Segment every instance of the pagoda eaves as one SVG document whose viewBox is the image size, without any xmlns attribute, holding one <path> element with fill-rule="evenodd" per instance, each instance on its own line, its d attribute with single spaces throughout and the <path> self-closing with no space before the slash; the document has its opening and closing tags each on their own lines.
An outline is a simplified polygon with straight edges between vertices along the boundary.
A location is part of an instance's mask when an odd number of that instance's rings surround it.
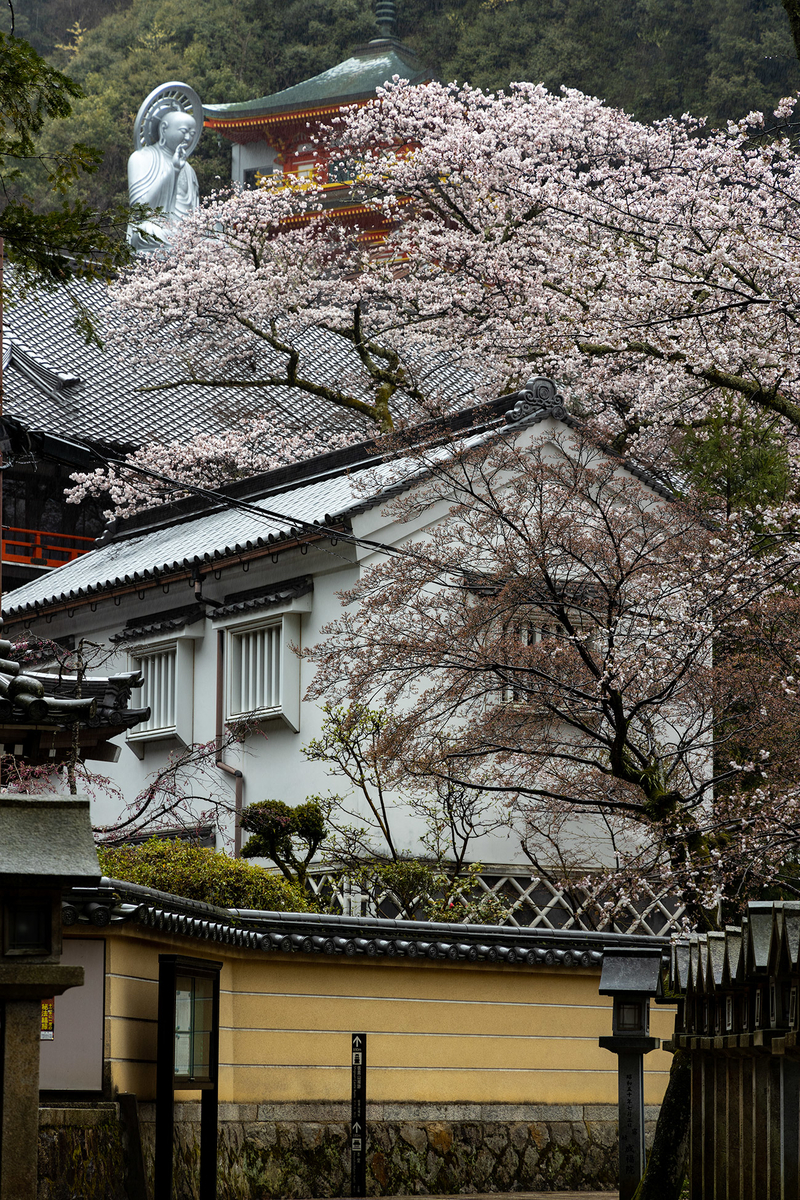
<svg viewBox="0 0 800 1200">
<path fill-rule="evenodd" d="M 355 50 L 350 58 L 311 78 L 271 95 L 244 102 L 204 106 L 204 125 L 239 143 L 255 140 L 256 131 L 260 129 L 264 134 L 295 119 L 328 116 L 347 104 L 365 102 L 375 97 L 376 90 L 397 75 L 413 84 L 428 82 L 433 76 L 424 69 L 412 51 L 394 38 L 378 38 Z"/>
</svg>

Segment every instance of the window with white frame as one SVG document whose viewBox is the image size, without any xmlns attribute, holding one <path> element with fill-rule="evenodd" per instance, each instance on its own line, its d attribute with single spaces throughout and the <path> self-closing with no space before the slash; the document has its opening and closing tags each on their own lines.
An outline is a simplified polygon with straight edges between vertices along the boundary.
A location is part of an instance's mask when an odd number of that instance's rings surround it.
<svg viewBox="0 0 800 1200">
<path fill-rule="evenodd" d="M 506 628 L 505 635 L 513 645 L 515 643 L 525 648 L 538 645 L 554 633 L 553 627 L 547 622 L 531 620 L 517 623 Z M 519 660 L 515 663 L 512 657 L 507 668 L 508 680 L 500 690 L 500 702 L 507 704 L 528 702 L 530 697 L 530 688 L 526 682 L 526 672 Z M 525 659 L 523 654 L 519 659 Z"/>
<path fill-rule="evenodd" d="M 130 654 L 131 667 L 141 672 L 144 681 L 140 693 L 140 705 L 150 709 L 150 715 L 146 721 L 141 722 L 128 733 L 128 741 L 133 743 L 174 736 L 188 744 L 192 741 L 193 691 L 193 642 L 189 639 L 175 639 L 169 642 L 138 648 Z"/>
<path fill-rule="evenodd" d="M 174 732 L 176 717 L 176 670 L 177 646 L 173 646 L 143 656 L 137 660 L 137 665 L 144 677 L 141 696 L 142 707 L 150 707 L 150 717 L 139 726 L 141 732 Z"/>
<path fill-rule="evenodd" d="M 291 612 L 271 621 L 229 628 L 227 638 L 227 715 L 229 720 L 251 717 L 266 719 L 280 717 L 296 731 L 299 727 L 299 661 L 293 648 L 300 640 L 299 616 Z"/>
</svg>

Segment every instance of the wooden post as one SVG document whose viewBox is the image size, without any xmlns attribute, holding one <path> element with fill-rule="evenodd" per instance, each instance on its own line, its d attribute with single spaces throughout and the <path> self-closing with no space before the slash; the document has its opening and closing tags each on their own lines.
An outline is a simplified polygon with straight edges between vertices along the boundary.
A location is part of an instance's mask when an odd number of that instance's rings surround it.
<svg viewBox="0 0 800 1200">
<path fill-rule="evenodd" d="M 729 1059 L 718 1048 L 714 1054 L 715 1064 L 714 1130 L 715 1196 L 728 1198 L 728 1158 L 730 1151 L 727 1118 L 728 1092 L 728 1077 Z"/>
<path fill-rule="evenodd" d="M 174 1039 L 175 1017 L 175 963 L 161 960 L 159 966 L 159 977 L 157 1023 L 157 1056 L 154 1184 L 154 1200 L 172 1200 L 174 1117 Z"/>
<path fill-rule="evenodd" d="M 767 1059 L 769 1097 L 768 1118 L 768 1144 L 767 1149 L 769 1171 L 767 1196 L 780 1198 L 782 1193 L 781 1134 L 781 1058 L 771 1053 Z"/>
<path fill-rule="evenodd" d="M 753 1172 L 754 1196 L 768 1196 L 769 1162 L 769 1138 L 768 1134 L 769 1106 L 769 1066 L 768 1057 L 762 1052 L 754 1054 L 753 1063 L 754 1084 L 753 1091 Z"/>
<path fill-rule="evenodd" d="M 798 1159 L 800 1150 L 800 1064 L 795 1057 L 782 1056 L 780 1061 L 781 1073 L 781 1128 L 782 1200 L 796 1200 L 800 1192 L 800 1172 Z"/>
<path fill-rule="evenodd" d="M 219 1026 L 219 974 L 223 963 L 177 955 L 159 955 L 159 972 L 154 1185 L 154 1200 L 173 1200 L 174 1090 L 201 1090 L 200 1155 L 199 1167 L 200 1177 L 199 1200 L 216 1200 L 217 1192 Z M 188 1076 L 176 1076 L 176 980 L 185 975 L 212 979 L 211 1018 L 207 1067 L 195 1074 L 193 1067 L 187 1067 Z M 193 1023 L 190 1036 L 195 1036 Z"/>
<path fill-rule="evenodd" d="M 732 1054 L 729 1058 L 728 1127 L 731 1140 L 731 1152 L 729 1164 L 729 1191 L 732 1196 L 741 1196 L 742 1156 L 742 1106 L 743 1060 L 741 1054 Z"/>
</svg>

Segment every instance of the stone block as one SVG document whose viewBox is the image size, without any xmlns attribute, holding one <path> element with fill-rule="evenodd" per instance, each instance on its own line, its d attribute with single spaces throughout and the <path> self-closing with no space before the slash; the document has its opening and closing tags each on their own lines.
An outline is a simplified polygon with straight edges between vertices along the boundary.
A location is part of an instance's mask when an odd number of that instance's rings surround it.
<svg viewBox="0 0 800 1200">
<path fill-rule="evenodd" d="M 66 1107 L 39 1107 L 39 1128 L 91 1128 L 107 1121 L 119 1119 L 118 1104 L 112 1102 L 99 1104 L 90 1108 Z"/>
<path fill-rule="evenodd" d="M 519 1151 L 524 1150 L 528 1143 L 529 1139 L 529 1130 L 528 1126 L 522 1123 L 516 1123 L 510 1126 L 509 1133 L 512 1146 Z"/>
<path fill-rule="evenodd" d="M 185 1124 L 192 1124 L 200 1122 L 200 1102 L 179 1102 L 174 1105 L 174 1118 L 176 1125 Z"/>
<path fill-rule="evenodd" d="M 595 1144 L 589 1147 L 584 1160 L 584 1171 L 586 1176 L 592 1182 L 598 1181 L 603 1174 L 610 1171 L 608 1158 L 600 1147 Z"/>
<path fill-rule="evenodd" d="M 527 1184 L 532 1184 L 534 1176 L 539 1164 L 539 1149 L 533 1145 L 529 1145 L 525 1151 L 522 1161 L 522 1173 L 523 1181 Z"/>
<path fill-rule="evenodd" d="M 368 1169 L 370 1169 L 381 1190 L 385 1191 L 389 1184 L 389 1176 L 387 1159 L 384 1153 L 378 1151 L 371 1156 L 368 1161 Z"/>
<path fill-rule="evenodd" d="M 607 1121 L 616 1122 L 618 1119 L 618 1109 L 617 1105 L 585 1105 L 583 1108 L 583 1118 L 585 1122 Z"/>
<path fill-rule="evenodd" d="M 258 1104 L 242 1104 L 227 1102 L 221 1102 L 218 1107 L 218 1119 L 220 1123 L 232 1122 L 251 1123 L 257 1120 L 258 1114 Z"/>
<path fill-rule="evenodd" d="M 442 1155 L 446 1154 L 452 1147 L 453 1141 L 453 1135 L 451 1126 L 440 1122 L 435 1122 L 426 1125 L 425 1128 L 429 1145 L 435 1153 Z"/>
<path fill-rule="evenodd" d="M 514 1177 L 518 1169 L 519 1163 L 519 1157 L 518 1153 L 513 1147 L 509 1145 L 504 1152 L 500 1161 L 502 1166 L 510 1179 Z"/>
<path fill-rule="evenodd" d="M 588 1144 L 588 1136 L 585 1122 L 573 1122 L 571 1126 L 573 1144 L 577 1147 L 583 1148 Z"/>
<path fill-rule="evenodd" d="M 541 1151 L 550 1142 L 550 1129 L 548 1125 L 539 1122 L 529 1125 L 530 1138 L 537 1150 Z"/>
<path fill-rule="evenodd" d="M 615 1146 L 618 1142 L 618 1127 L 616 1122 L 604 1121 L 597 1122 L 587 1122 L 586 1127 L 591 1142 L 607 1148 Z"/>
<path fill-rule="evenodd" d="M 495 1186 L 494 1178 L 495 1162 L 495 1158 L 484 1146 L 478 1153 L 475 1165 L 476 1170 L 474 1182 L 481 1191 L 488 1191 Z"/>
<path fill-rule="evenodd" d="M 318 1123 L 304 1122 L 299 1127 L 300 1140 L 303 1146 L 309 1149 L 316 1149 L 323 1143 L 324 1137 L 324 1126 Z"/>
<path fill-rule="evenodd" d="M 550 1122 L 548 1125 L 551 1141 L 556 1145 L 563 1148 L 571 1145 L 573 1139 L 572 1128 L 572 1124 L 565 1122 Z"/>
<path fill-rule="evenodd" d="M 384 1125 L 373 1124 L 369 1128 L 369 1138 L 371 1146 L 387 1154 L 391 1152 L 393 1140 L 390 1134 L 390 1128 Z"/>
<path fill-rule="evenodd" d="M 424 1130 L 418 1126 L 409 1124 L 405 1124 L 400 1127 L 399 1134 L 401 1139 L 420 1153 L 426 1150 L 427 1146 L 427 1137 Z"/>
</svg>

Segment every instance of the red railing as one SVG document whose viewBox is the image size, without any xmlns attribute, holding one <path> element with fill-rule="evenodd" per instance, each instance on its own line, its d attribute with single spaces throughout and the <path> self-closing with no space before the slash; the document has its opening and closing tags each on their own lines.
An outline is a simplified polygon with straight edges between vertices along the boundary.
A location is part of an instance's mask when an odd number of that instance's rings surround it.
<svg viewBox="0 0 800 1200">
<path fill-rule="evenodd" d="M 54 568 L 71 561 L 90 550 L 95 542 L 94 538 L 43 531 L 4 527 L 2 531 L 2 560 L 5 561 L 43 567 Z"/>
</svg>

